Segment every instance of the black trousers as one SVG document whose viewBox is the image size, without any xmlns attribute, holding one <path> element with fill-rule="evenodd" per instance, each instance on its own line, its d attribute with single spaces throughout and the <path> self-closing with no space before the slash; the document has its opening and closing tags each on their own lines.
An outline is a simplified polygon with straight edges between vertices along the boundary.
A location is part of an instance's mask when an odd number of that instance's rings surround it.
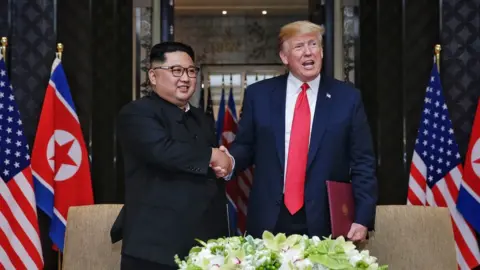
<svg viewBox="0 0 480 270">
<path fill-rule="evenodd" d="M 154 262 L 141 259 L 122 254 L 121 261 L 121 270 L 171 270 L 175 270 L 179 268 L 177 267 L 156 263 Z"/>
<path fill-rule="evenodd" d="M 275 227 L 274 234 L 281 233 L 285 233 L 288 237 L 288 235 L 297 234 L 304 235 L 304 234 L 308 235 L 308 228 L 306 222 L 306 214 L 304 206 L 296 213 L 292 216 L 284 204 L 282 203 L 277 223 Z"/>
</svg>

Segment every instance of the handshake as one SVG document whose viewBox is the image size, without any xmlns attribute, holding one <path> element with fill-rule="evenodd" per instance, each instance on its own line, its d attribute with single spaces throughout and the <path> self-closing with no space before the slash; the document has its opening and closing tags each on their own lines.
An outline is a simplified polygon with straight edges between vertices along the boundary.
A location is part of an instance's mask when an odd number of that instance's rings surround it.
<svg viewBox="0 0 480 270">
<path fill-rule="evenodd" d="M 229 153 L 227 149 L 223 146 L 218 147 L 220 148 L 212 148 L 212 153 L 210 161 L 210 166 L 213 170 L 218 178 L 224 178 L 230 174 L 232 172 L 234 163 L 233 158 Z"/>
</svg>

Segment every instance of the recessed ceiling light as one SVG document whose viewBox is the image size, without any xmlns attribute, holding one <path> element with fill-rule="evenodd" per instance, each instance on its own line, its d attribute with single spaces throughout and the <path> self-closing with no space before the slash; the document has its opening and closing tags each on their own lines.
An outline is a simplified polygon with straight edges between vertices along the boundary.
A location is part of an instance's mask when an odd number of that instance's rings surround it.
<svg viewBox="0 0 480 270">
<path fill-rule="evenodd" d="M 267 13 L 266 9 L 265 11 L 264 9 L 262 12 L 263 15 L 266 15 Z"/>
<path fill-rule="evenodd" d="M 224 9 L 222 12 L 223 15 L 226 15 L 227 13 L 226 9 L 225 11 Z"/>
</svg>

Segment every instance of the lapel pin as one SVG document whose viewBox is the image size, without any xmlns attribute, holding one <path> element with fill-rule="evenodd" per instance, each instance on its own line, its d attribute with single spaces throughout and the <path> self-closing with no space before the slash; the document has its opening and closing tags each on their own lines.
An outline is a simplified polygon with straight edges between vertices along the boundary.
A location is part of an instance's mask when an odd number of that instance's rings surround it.
<svg viewBox="0 0 480 270">
<path fill-rule="evenodd" d="M 330 99 L 331 97 L 330 93 L 328 93 L 327 92 L 326 97 Z"/>
</svg>

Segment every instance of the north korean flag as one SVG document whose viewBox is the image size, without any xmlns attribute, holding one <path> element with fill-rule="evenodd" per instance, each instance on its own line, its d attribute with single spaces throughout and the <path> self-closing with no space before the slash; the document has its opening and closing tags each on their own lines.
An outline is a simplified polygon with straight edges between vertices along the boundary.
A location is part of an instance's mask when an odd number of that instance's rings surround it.
<svg viewBox="0 0 480 270">
<path fill-rule="evenodd" d="M 65 231 L 66 227 L 68 210 L 70 206 L 88 205 L 93 204 L 93 195 L 88 154 L 66 77 L 60 59 L 56 58 L 52 64 L 51 77 L 46 92 L 32 153 L 31 165 L 33 173 L 37 206 L 51 218 L 49 234 L 55 246 L 63 253 Z"/>
</svg>

